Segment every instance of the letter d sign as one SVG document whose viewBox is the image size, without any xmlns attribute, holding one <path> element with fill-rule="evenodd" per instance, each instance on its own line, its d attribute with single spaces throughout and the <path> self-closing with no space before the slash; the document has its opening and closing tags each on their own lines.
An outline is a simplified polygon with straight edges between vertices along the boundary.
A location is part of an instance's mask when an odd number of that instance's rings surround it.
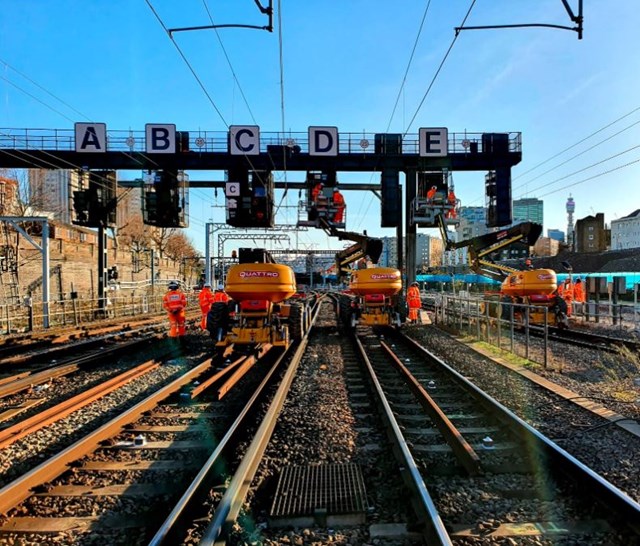
<svg viewBox="0 0 640 546">
<path fill-rule="evenodd" d="M 338 131 L 337 127 L 309 127 L 308 131 L 309 137 L 309 155 L 314 156 L 338 156 Z"/>
</svg>

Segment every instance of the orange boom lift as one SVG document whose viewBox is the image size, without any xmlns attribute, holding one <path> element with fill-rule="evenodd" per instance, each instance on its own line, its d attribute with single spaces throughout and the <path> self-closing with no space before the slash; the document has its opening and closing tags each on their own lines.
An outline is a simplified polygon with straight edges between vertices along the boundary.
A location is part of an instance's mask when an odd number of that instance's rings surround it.
<svg viewBox="0 0 640 546">
<path fill-rule="evenodd" d="M 306 303 L 298 301 L 290 303 L 286 301 L 297 292 L 294 272 L 290 267 L 275 263 L 269 253 L 262 249 L 240 249 L 239 258 L 240 263 L 229 268 L 226 279 L 225 291 L 232 300 L 228 303 L 214 303 L 208 316 L 207 327 L 216 343 L 217 349 L 224 349 L 232 344 L 236 350 L 251 349 L 258 344 L 268 343 L 274 346 L 288 347 L 292 342 L 300 339 L 308 328 L 310 320 L 310 313 Z"/>
</svg>

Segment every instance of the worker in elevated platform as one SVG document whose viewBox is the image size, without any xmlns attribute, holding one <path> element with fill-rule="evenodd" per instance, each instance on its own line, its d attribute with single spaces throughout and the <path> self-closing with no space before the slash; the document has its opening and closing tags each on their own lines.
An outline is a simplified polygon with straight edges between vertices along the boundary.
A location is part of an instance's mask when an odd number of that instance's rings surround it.
<svg viewBox="0 0 640 546">
<path fill-rule="evenodd" d="M 427 203 L 428 205 L 432 205 L 437 191 L 437 188 L 434 184 L 427 192 L 426 199 L 427 197 Z"/>
<path fill-rule="evenodd" d="M 211 283 L 205 283 L 199 295 L 199 303 L 201 310 L 202 315 L 201 322 L 201 329 L 206 331 L 206 326 L 207 316 L 214 300 L 214 295 L 211 289 Z"/>
<path fill-rule="evenodd" d="M 322 182 L 318 182 L 313 188 L 311 194 L 311 199 L 314 204 L 317 204 L 324 187 L 324 183 Z"/>
<path fill-rule="evenodd" d="M 413 282 L 407 291 L 406 299 L 409 312 L 408 317 L 408 321 L 412 323 L 417 323 L 419 316 L 419 311 L 421 308 L 421 298 L 420 293 L 419 286 L 417 282 Z"/>
<path fill-rule="evenodd" d="M 168 317 L 170 324 L 170 328 L 169 337 L 181 337 L 185 335 L 186 331 L 186 320 L 185 311 L 187 304 L 187 298 L 183 291 L 179 288 L 179 284 L 175 281 L 171 281 L 168 286 L 168 291 L 163 298 L 163 306 L 168 313 Z"/>
<path fill-rule="evenodd" d="M 447 202 L 450 208 L 447 209 L 445 216 L 445 218 L 449 218 L 453 219 L 457 218 L 457 213 L 455 208 L 457 199 L 453 188 L 448 191 Z"/>
<path fill-rule="evenodd" d="M 335 211 L 333 219 L 334 223 L 344 223 L 344 218 L 345 202 L 344 197 L 336 186 L 333 191 L 332 201 Z"/>
</svg>

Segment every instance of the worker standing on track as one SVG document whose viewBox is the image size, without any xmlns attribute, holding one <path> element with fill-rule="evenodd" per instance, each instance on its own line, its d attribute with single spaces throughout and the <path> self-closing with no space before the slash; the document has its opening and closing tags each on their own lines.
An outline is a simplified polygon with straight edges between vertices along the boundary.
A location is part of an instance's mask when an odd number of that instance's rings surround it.
<svg viewBox="0 0 640 546">
<path fill-rule="evenodd" d="M 417 282 L 413 282 L 407 291 L 407 303 L 409 310 L 409 314 L 408 316 L 409 322 L 418 322 L 419 311 L 421 308 L 421 298 L 420 293 L 419 286 Z"/>
<path fill-rule="evenodd" d="M 345 202 L 344 197 L 336 186 L 333 191 L 333 195 L 332 199 L 335 210 L 333 221 L 336 223 L 343 223 L 344 219 Z"/>
<path fill-rule="evenodd" d="M 214 295 L 211 289 L 211 283 L 205 283 L 199 295 L 199 302 L 201 310 L 202 315 L 201 322 L 201 329 L 206 331 L 207 316 L 214 300 Z"/>
<path fill-rule="evenodd" d="M 170 328 L 169 337 L 181 337 L 185 335 L 186 331 L 186 322 L 185 310 L 187 303 L 186 294 L 179 288 L 179 284 L 175 281 L 171 281 L 168 286 L 169 290 L 163 297 L 163 306 L 167 311 L 170 324 Z"/>
<path fill-rule="evenodd" d="M 213 297 L 213 303 L 223 302 L 224 303 L 228 303 L 229 301 L 229 297 L 224 290 L 222 285 L 218 285 L 218 286 Z"/>
<path fill-rule="evenodd" d="M 573 285 L 570 278 L 568 277 L 564 282 L 562 290 L 562 296 L 567 304 L 567 316 L 570 317 L 572 316 L 573 287 Z"/>
<path fill-rule="evenodd" d="M 581 278 L 577 278 L 573 287 L 573 299 L 575 303 L 576 309 L 577 311 L 582 312 L 584 311 L 583 307 L 586 300 L 585 295 L 584 286 Z"/>
</svg>

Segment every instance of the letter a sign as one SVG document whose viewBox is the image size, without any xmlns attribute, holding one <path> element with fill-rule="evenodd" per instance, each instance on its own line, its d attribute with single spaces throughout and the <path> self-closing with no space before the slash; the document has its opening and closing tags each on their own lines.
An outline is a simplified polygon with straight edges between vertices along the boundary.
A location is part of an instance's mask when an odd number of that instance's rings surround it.
<svg viewBox="0 0 640 546">
<path fill-rule="evenodd" d="M 75 123 L 75 151 L 81 153 L 85 152 L 94 153 L 102 153 L 106 152 L 106 123 Z"/>
</svg>

